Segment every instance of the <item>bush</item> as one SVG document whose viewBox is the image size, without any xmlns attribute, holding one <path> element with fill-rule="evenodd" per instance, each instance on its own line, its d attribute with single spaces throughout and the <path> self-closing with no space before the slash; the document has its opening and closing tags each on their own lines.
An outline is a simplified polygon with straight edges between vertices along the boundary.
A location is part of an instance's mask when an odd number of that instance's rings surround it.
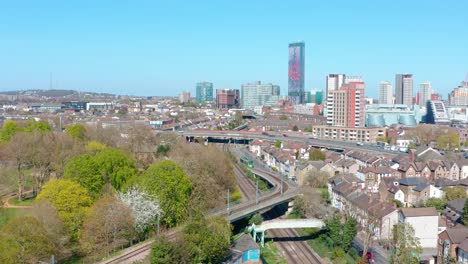
<svg viewBox="0 0 468 264">
<path fill-rule="evenodd" d="M 332 255 L 331 256 L 332 260 L 340 258 L 343 258 L 345 255 L 345 250 L 344 252 L 343 248 L 339 247 L 335 247 L 332 252 Z"/>
<path fill-rule="evenodd" d="M 348 252 L 348 253 L 352 258 L 356 259 L 360 258 L 359 253 L 353 246 Z"/>
</svg>

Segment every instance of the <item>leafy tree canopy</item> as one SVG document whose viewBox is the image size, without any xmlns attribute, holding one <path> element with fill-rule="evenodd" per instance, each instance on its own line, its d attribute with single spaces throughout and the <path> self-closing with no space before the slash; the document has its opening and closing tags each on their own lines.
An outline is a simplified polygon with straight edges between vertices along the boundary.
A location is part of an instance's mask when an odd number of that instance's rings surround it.
<svg viewBox="0 0 468 264">
<path fill-rule="evenodd" d="M 45 184 L 41 192 L 36 199 L 38 201 L 45 199 L 47 199 L 58 212 L 58 214 L 63 221 L 65 226 L 70 234 L 72 239 L 76 240 L 78 236 L 85 213 L 92 204 L 92 199 L 89 195 L 87 190 L 78 183 L 68 180 L 51 180 Z"/>
<path fill-rule="evenodd" d="M 313 149 L 309 154 L 309 160 L 325 160 L 326 158 L 325 152 L 324 154 L 320 149 Z"/>
<path fill-rule="evenodd" d="M 160 203 L 162 214 L 161 222 L 170 227 L 174 226 L 181 222 L 187 213 L 187 207 L 192 189 L 192 185 L 189 178 L 178 164 L 173 161 L 165 160 L 151 166 L 138 178 L 137 183 L 141 189 L 150 195 L 156 195 Z"/>
<path fill-rule="evenodd" d="M 85 138 L 86 133 L 86 129 L 83 125 L 79 124 L 74 124 L 76 125 L 70 125 L 66 127 L 66 133 L 72 137 L 78 140 L 84 140 Z"/>
<path fill-rule="evenodd" d="M 19 216 L 9 221 L 0 231 L 0 246 L 1 250 L 0 255 L 0 262 L 6 264 L 13 263 L 37 263 L 42 260 L 46 260 L 50 258 L 50 256 L 56 253 L 54 242 L 50 238 L 46 229 L 40 221 L 31 216 Z"/>
<path fill-rule="evenodd" d="M 103 186 L 104 186 L 104 180 L 99 169 L 99 165 L 94 158 L 88 154 L 82 154 L 72 159 L 66 164 L 64 172 L 64 177 L 79 183 L 82 186 L 88 190 L 90 194 L 93 198 L 97 198 L 100 194 Z"/>
<path fill-rule="evenodd" d="M 118 149 L 110 148 L 106 148 L 96 154 L 95 159 L 96 162 L 99 166 L 100 171 L 103 176 L 105 181 L 110 183 L 115 189 L 120 190 L 126 182 L 126 181 L 132 177 L 136 174 L 135 165 L 132 159 L 131 159 L 122 151 Z"/>
<path fill-rule="evenodd" d="M 466 198 L 466 194 L 465 190 L 462 187 L 456 186 L 455 187 L 449 188 L 446 191 L 446 197 L 447 201 L 451 201 L 460 198 Z"/>
</svg>

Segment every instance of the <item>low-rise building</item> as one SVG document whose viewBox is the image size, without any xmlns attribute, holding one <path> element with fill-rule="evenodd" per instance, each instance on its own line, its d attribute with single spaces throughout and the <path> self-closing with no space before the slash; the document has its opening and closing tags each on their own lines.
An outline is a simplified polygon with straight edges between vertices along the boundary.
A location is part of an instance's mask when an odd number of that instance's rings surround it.
<svg viewBox="0 0 468 264">
<path fill-rule="evenodd" d="M 423 248 L 423 252 L 420 259 L 429 263 L 435 263 L 435 258 L 437 257 L 438 239 L 438 229 L 439 215 L 435 208 L 430 207 L 428 208 L 401 208 L 399 216 L 399 222 L 404 223 L 408 223 L 413 227 L 415 236 L 419 241 L 422 248 Z"/>
<path fill-rule="evenodd" d="M 317 125 L 312 127 L 312 132 L 313 136 L 322 139 L 331 139 L 349 141 L 371 143 L 375 143 L 377 138 L 384 137 L 386 133 L 386 129 L 377 127 L 378 128 L 353 127 L 337 127 L 329 126 Z"/>
<path fill-rule="evenodd" d="M 460 259 L 465 259 L 466 255 L 460 247 L 464 242 L 468 241 L 468 228 L 461 225 L 459 225 L 452 228 L 447 229 L 439 234 L 438 250 L 437 263 L 450 263 L 449 259 L 455 260 Z M 465 262 L 458 262 L 461 263 L 467 263 Z"/>
</svg>

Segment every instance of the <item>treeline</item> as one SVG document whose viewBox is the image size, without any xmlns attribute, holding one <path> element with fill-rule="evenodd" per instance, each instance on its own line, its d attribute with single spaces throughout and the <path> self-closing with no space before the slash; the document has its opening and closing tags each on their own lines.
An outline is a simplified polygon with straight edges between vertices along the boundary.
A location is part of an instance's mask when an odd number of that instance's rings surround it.
<svg viewBox="0 0 468 264">
<path fill-rule="evenodd" d="M 23 197 L 26 181 L 25 171 L 31 171 L 33 195 L 37 196 L 29 213 L 12 219 L 0 229 L 0 263 L 34 263 L 49 259 L 53 254 L 59 261 L 77 256 L 84 263 L 96 262 L 111 253 L 155 234 L 158 230 L 183 225 L 183 230 L 174 243 L 159 237 L 156 246 L 178 247 L 180 253 L 174 254 L 173 250 L 167 252 L 158 250 L 157 256 L 152 256 L 152 263 L 163 263 L 156 259 L 168 257 L 181 259 L 179 263 L 219 262 L 228 254 L 231 230 L 226 220 L 220 218 L 206 219 L 202 214 L 205 210 L 222 205 L 226 199 L 227 190 L 235 190 L 235 182 L 231 164 L 225 154 L 216 147 L 187 143 L 172 135 L 155 137 L 152 131 L 144 127 L 131 127 L 125 130 L 94 128 L 77 125 L 68 126 L 65 132 L 53 131 L 48 124 L 34 121 L 18 123 L 8 120 L 0 131 L 0 152 L 2 161 L 16 168 L 19 198 Z"/>
</svg>

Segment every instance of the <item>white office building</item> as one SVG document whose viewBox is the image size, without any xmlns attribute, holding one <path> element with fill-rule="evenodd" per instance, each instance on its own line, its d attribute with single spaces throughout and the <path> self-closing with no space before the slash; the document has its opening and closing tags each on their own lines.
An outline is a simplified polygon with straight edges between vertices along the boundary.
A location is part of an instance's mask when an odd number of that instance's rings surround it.
<svg viewBox="0 0 468 264">
<path fill-rule="evenodd" d="M 277 103 L 281 99 L 280 94 L 280 88 L 278 85 L 274 85 L 270 83 L 263 84 L 258 80 L 257 82 L 245 84 L 241 86 L 241 103 L 243 108 L 247 109 L 252 110 L 256 107 L 261 106 L 271 106 Z"/>
<path fill-rule="evenodd" d="M 392 84 L 388 81 L 381 81 L 379 87 L 379 104 L 389 104 L 387 105 L 393 104 L 393 89 Z"/>
<path fill-rule="evenodd" d="M 422 106 L 426 106 L 427 102 L 427 101 L 431 100 L 432 90 L 431 83 L 428 81 L 427 81 L 420 84 L 419 97 L 419 104 L 422 108 Z"/>
</svg>

